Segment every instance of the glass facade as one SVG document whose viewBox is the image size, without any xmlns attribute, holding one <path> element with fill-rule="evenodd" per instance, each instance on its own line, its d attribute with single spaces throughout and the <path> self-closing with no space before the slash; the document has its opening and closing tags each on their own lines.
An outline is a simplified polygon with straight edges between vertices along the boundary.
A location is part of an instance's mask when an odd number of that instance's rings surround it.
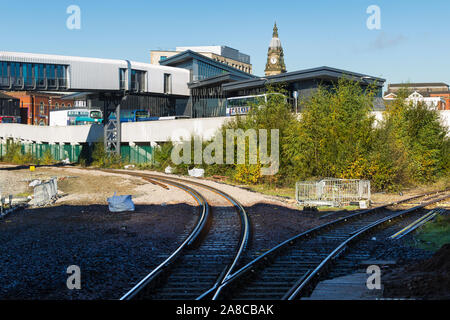
<svg viewBox="0 0 450 320">
<path fill-rule="evenodd" d="M 212 77 L 227 73 L 227 71 L 225 70 L 203 62 L 198 60 L 197 62 L 198 68 L 197 75 L 194 75 L 194 79 L 192 80 L 203 80 Z"/>
<path fill-rule="evenodd" d="M 60 89 L 67 89 L 67 73 L 68 65 L 44 64 L 0 61 L 0 89 L 42 89 L 46 90 L 53 89 L 55 90 Z"/>
</svg>

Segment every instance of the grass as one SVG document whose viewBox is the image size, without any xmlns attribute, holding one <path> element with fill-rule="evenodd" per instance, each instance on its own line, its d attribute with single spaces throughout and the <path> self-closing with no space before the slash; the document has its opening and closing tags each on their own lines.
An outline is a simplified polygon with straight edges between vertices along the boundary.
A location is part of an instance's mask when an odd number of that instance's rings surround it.
<svg viewBox="0 0 450 320">
<path fill-rule="evenodd" d="M 32 193 L 28 192 L 23 192 L 15 195 L 17 196 L 15 197 L 23 197 L 25 198 L 29 196 L 32 196 Z"/>
<path fill-rule="evenodd" d="M 436 251 L 440 248 L 445 244 L 450 242 L 450 216 L 444 216 L 440 215 L 433 221 L 428 223 L 421 227 L 416 236 L 415 246 L 423 249 L 432 251 Z"/>
<path fill-rule="evenodd" d="M 267 185 L 262 184 L 260 185 L 251 185 L 245 186 L 252 190 L 260 193 L 272 196 L 276 196 L 285 197 L 293 199 L 295 199 L 295 188 L 285 187 L 271 187 Z"/>
<path fill-rule="evenodd" d="M 356 210 L 360 209 L 359 206 L 352 205 L 348 205 L 348 206 L 339 207 L 321 206 L 317 208 L 320 211 L 340 211 L 345 210 L 349 211 Z"/>
</svg>

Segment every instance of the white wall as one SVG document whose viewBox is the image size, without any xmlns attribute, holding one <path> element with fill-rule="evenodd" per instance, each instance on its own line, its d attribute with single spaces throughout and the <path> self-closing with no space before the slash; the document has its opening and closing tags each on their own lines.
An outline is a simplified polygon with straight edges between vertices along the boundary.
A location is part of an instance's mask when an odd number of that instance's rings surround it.
<svg viewBox="0 0 450 320">
<path fill-rule="evenodd" d="M 50 143 L 74 143 L 97 142 L 103 135 L 103 126 L 99 125 L 89 125 L 67 126 L 37 126 L 21 124 L 0 124 L 0 139 L 14 138 L 24 141 Z"/>
<path fill-rule="evenodd" d="M 205 139 L 211 138 L 215 133 L 224 123 L 233 118 L 229 117 L 217 117 L 213 118 L 189 119 L 165 120 L 130 123 L 121 123 L 122 135 L 122 142 L 126 143 L 135 142 L 150 142 L 179 141 L 180 137 L 187 139 L 194 135 L 201 136 Z M 65 143 L 75 143 L 94 142 L 103 137 L 103 127 L 99 125 L 87 125 L 60 127 L 38 126 L 34 126 L 19 124 L 0 124 L 0 139 L 13 138 L 22 140 L 46 142 Z M 442 122 L 448 129 L 448 134 L 450 137 L 450 110 L 440 111 Z M 375 116 L 378 120 L 382 118 L 382 112 L 374 112 Z"/>
<path fill-rule="evenodd" d="M 231 119 L 228 117 L 216 117 L 214 118 L 188 119 L 166 120 L 131 123 L 122 123 L 122 142 L 153 142 L 176 141 L 180 141 L 181 139 L 188 139 L 193 135 L 201 136 L 205 139 L 211 138 L 222 125 L 222 124 Z"/>
</svg>

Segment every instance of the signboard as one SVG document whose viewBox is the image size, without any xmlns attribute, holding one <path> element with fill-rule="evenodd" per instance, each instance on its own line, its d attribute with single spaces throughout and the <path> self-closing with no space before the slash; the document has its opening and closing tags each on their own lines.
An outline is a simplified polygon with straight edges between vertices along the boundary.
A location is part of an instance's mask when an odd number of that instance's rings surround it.
<svg viewBox="0 0 450 320">
<path fill-rule="evenodd" d="M 250 107 L 248 106 L 244 107 L 231 107 L 226 109 L 226 115 L 229 116 L 241 115 L 248 114 Z"/>
</svg>

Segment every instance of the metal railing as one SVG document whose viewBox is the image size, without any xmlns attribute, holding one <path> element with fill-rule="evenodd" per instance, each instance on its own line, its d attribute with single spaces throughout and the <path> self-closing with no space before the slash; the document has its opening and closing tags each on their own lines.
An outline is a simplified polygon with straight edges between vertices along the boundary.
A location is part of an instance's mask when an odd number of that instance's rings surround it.
<svg viewBox="0 0 450 320">
<path fill-rule="evenodd" d="M 296 199 L 299 205 L 306 206 L 328 206 L 339 207 L 347 205 L 353 202 L 366 201 L 370 201 L 370 181 L 366 180 L 350 179 L 340 179 L 329 178 L 318 181 L 305 181 L 296 183 Z"/>
</svg>

